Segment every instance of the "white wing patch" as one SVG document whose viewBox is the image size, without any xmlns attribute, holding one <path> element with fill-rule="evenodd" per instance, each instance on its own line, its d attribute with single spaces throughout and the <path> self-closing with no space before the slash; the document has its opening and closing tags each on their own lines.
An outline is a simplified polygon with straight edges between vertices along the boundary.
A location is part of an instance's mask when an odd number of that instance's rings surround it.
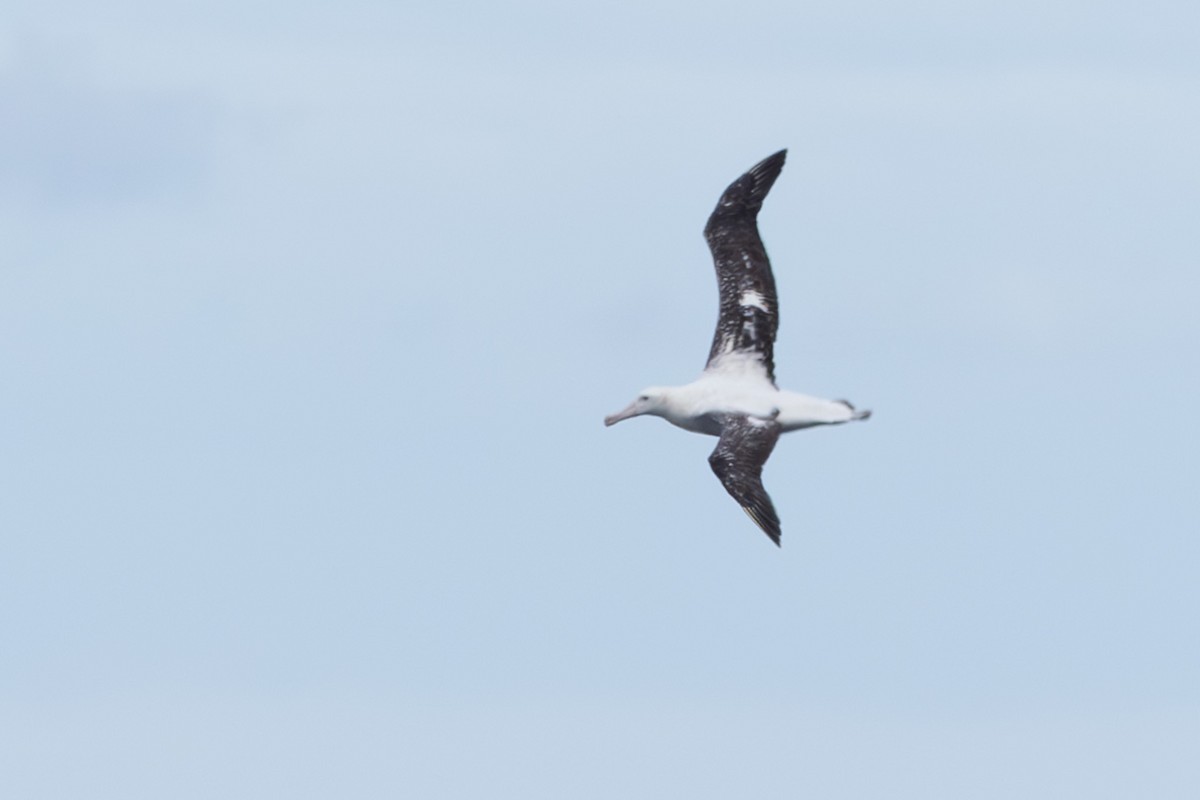
<svg viewBox="0 0 1200 800">
<path fill-rule="evenodd" d="M 769 313 L 769 308 L 767 307 L 765 298 L 758 292 L 752 289 L 747 289 L 741 296 L 739 304 L 744 307 L 748 306 L 757 308 L 765 313 Z"/>
</svg>

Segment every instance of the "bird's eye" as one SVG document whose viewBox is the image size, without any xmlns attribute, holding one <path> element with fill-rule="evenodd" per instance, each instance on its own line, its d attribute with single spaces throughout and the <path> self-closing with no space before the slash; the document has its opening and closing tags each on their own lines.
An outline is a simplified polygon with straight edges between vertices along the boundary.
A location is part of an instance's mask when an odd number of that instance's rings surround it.
<svg viewBox="0 0 1200 800">
<path fill-rule="evenodd" d="M 638 399 L 640 401 L 646 401 L 650 398 L 649 397 L 648 395 L 640 395 Z"/>
</svg>

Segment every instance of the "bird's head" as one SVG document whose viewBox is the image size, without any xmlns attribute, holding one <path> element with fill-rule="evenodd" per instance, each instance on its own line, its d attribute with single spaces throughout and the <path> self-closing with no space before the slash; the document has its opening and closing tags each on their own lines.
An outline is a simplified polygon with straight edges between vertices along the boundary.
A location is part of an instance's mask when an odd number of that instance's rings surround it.
<svg viewBox="0 0 1200 800">
<path fill-rule="evenodd" d="M 614 414 L 607 416 L 604 421 L 607 427 L 629 418 L 647 414 L 662 416 L 665 400 L 665 391 L 657 387 L 651 387 L 644 390 L 624 409 Z"/>
</svg>

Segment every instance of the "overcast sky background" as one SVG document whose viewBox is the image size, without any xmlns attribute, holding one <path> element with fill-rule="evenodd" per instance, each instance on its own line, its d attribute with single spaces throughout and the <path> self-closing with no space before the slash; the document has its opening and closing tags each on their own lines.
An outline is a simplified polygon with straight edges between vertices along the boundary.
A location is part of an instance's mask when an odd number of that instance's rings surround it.
<svg viewBox="0 0 1200 800">
<path fill-rule="evenodd" d="M 0 19 L 0 760 L 6 795 L 24 798 L 264 798 L 1192 797 L 1200 780 L 1200 491 L 1197 345 L 1200 340 L 1200 6 L 1187 2 L 616 2 L 20 2 Z M 744 169 L 783 146 L 791 155 L 760 219 L 783 301 L 776 368 L 782 385 L 875 409 L 870 423 L 786 436 L 765 473 L 785 528 L 778 551 L 721 489 L 705 460 L 714 442 L 648 418 L 602 427 L 644 385 L 689 382 L 703 365 L 716 312 L 715 282 L 700 230 L 720 191 Z"/>
</svg>

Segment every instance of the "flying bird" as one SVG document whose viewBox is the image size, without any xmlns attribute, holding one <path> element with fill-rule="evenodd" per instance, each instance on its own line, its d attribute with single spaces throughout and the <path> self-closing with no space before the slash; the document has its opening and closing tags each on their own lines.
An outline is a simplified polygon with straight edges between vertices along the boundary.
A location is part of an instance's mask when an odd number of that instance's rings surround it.
<svg viewBox="0 0 1200 800">
<path fill-rule="evenodd" d="M 762 469 L 782 433 L 813 427 L 867 419 L 871 412 L 858 410 L 846 400 L 828 400 L 779 389 L 775 381 L 773 351 L 778 325 L 778 300 L 771 266 L 757 227 L 757 217 L 764 200 L 784 166 L 787 150 L 782 150 L 759 162 L 723 192 L 703 231 L 713 257 L 719 290 L 719 315 L 705 370 L 698 379 L 684 386 L 645 388 L 628 407 L 605 418 L 606 426 L 640 415 L 656 415 L 687 431 L 720 437 L 709 459 L 710 466 L 727 491 L 776 545 L 781 545 L 781 521 L 762 483 Z"/>
</svg>

